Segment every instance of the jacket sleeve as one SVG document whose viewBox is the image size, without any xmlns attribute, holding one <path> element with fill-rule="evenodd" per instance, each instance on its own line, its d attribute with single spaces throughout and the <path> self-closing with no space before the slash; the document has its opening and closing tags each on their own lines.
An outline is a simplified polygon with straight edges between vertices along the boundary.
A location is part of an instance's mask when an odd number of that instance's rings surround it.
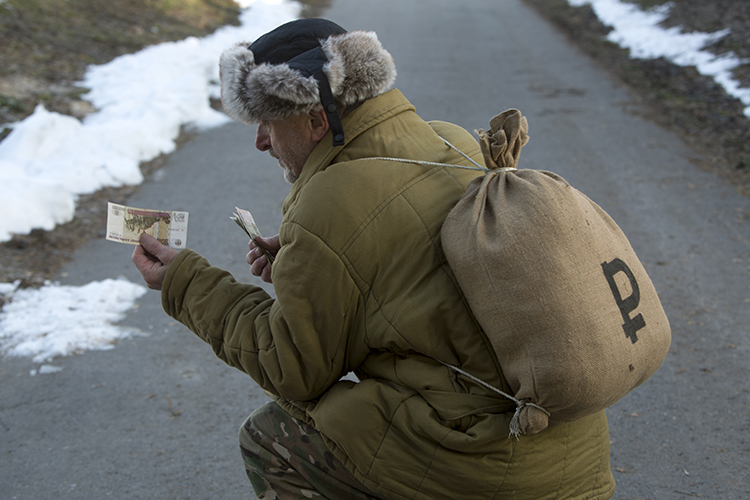
<svg viewBox="0 0 750 500">
<path fill-rule="evenodd" d="M 205 258 L 190 250 L 182 251 L 170 266 L 162 288 L 162 304 L 165 312 L 185 325 L 211 346 L 217 356 L 228 364 L 249 374 L 264 390 L 291 400 L 304 401 L 316 398 L 348 371 L 348 340 L 357 316 L 359 293 L 339 257 L 319 239 L 295 225 L 286 233 L 287 244 L 283 245 L 274 263 L 272 273 L 277 299 L 273 299 L 260 287 L 235 281 L 227 271 L 211 266 Z"/>
</svg>

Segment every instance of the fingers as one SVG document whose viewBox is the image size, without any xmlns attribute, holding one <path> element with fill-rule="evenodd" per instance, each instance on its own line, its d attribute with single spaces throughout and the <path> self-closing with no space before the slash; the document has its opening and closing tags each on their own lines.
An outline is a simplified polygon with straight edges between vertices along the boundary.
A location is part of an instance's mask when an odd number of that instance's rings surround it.
<svg viewBox="0 0 750 500">
<path fill-rule="evenodd" d="M 162 286 L 163 280 L 166 273 L 167 266 L 154 256 L 148 253 L 141 245 L 137 245 L 134 249 L 131 259 L 149 288 L 156 290 L 160 290 Z"/>
<path fill-rule="evenodd" d="M 131 257 L 131 261 L 138 267 L 144 260 L 148 260 L 147 254 L 144 249 L 140 245 L 136 245 L 133 252 Z"/>
<path fill-rule="evenodd" d="M 267 256 L 263 250 L 264 249 L 275 257 L 280 248 L 280 242 L 279 235 L 266 238 L 257 238 L 257 244 L 251 240 L 248 244 L 249 251 L 246 256 L 246 261 L 251 267 L 252 274 L 259 277 L 265 282 L 272 283 L 271 274 L 272 267 Z"/>
<path fill-rule="evenodd" d="M 264 247 L 274 255 L 280 250 L 280 238 L 278 234 L 268 238 L 262 238 L 262 244 L 264 244 Z"/>
<path fill-rule="evenodd" d="M 168 267 L 178 253 L 178 251 L 163 245 L 155 238 L 147 234 L 143 233 L 139 237 L 140 245 L 135 246 L 131 259 L 134 264 L 141 274 L 148 287 L 155 290 L 160 290 L 162 286 Z"/>
<path fill-rule="evenodd" d="M 254 245 L 252 241 L 249 244 L 250 251 L 247 253 L 246 258 L 247 263 L 252 266 L 257 260 L 261 258 L 265 259 L 265 255 L 263 251 L 255 245 Z"/>
<path fill-rule="evenodd" d="M 264 268 L 266 267 L 270 268 L 267 257 L 258 249 L 250 251 L 247 255 L 247 259 L 248 263 L 251 267 L 252 274 L 256 276 L 260 276 Z"/>
<path fill-rule="evenodd" d="M 179 251 L 161 244 L 157 239 L 150 235 L 145 233 L 142 233 L 139 238 L 140 244 L 147 253 L 157 258 L 161 262 L 166 265 L 169 265 L 177 254 Z"/>
<path fill-rule="evenodd" d="M 265 250 L 269 251 L 272 255 L 276 255 L 280 248 L 280 243 L 279 234 L 271 237 L 265 238 L 256 238 L 258 245 L 257 245 L 251 241 L 249 245 L 251 250 L 258 247 L 258 246 L 262 246 Z"/>
<path fill-rule="evenodd" d="M 261 277 L 264 282 L 271 283 L 271 273 L 272 267 L 269 263 L 267 258 L 260 249 L 251 244 L 251 249 L 246 256 L 246 260 L 251 268 L 251 273 L 255 276 Z"/>
</svg>

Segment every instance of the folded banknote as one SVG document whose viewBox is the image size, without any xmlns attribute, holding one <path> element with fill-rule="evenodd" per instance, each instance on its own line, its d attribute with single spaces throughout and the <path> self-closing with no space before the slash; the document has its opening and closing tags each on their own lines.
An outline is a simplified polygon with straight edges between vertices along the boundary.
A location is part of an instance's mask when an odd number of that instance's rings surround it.
<svg viewBox="0 0 750 500">
<path fill-rule="evenodd" d="M 139 235 L 144 232 L 154 237 L 163 244 L 176 249 L 184 249 L 186 244 L 188 221 L 188 212 L 176 211 L 166 211 L 134 208 L 116 204 L 109 202 L 108 209 L 106 239 L 112 241 L 135 245 L 139 244 Z"/>
<path fill-rule="evenodd" d="M 255 244 L 267 257 L 269 264 L 272 264 L 274 260 L 274 256 L 265 248 L 258 243 L 258 239 L 262 237 L 260 232 L 250 212 L 246 210 L 235 207 L 235 212 L 230 218 L 240 227 L 241 227 Z"/>
</svg>

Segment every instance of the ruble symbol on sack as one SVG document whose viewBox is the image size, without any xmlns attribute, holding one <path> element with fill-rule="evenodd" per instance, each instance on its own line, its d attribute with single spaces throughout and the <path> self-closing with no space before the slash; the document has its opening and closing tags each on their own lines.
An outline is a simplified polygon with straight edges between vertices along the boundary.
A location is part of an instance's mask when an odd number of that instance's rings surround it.
<svg viewBox="0 0 750 500">
<path fill-rule="evenodd" d="M 633 273 L 626 263 L 619 258 L 615 258 L 610 262 L 604 262 L 601 264 L 606 279 L 614 296 L 617 305 L 620 311 L 624 322 L 622 326 L 626 336 L 635 344 L 638 340 L 636 332 L 647 325 L 641 313 L 631 318 L 630 314 L 637 308 L 640 301 L 640 293 L 638 284 Z M 628 297 L 623 298 L 615 278 L 615 274 L 623 271 L 630 283 L 631 293 Z"/>
</svg>

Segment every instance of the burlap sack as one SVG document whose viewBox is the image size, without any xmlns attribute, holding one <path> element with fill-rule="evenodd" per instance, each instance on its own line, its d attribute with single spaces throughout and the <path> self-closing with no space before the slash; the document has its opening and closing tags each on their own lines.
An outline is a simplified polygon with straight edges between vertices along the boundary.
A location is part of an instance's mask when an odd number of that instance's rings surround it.
<svg viewBox="0 0 750 500">
<path fill-rule="evenodd" d="M 500 170 L 516 167 L 521 148 L 528 141 L 526 121 L 517 110 L 510 110 L 492 119 L 490 132 L 478 131 L 487 166 L 495 171 L 474 180 L 444 223 L 442 234 L 443 249 L 476 317 L 489 338 L 516 399 L 522 402 L 515 417 L 516 432 L 534 434 L 553 424 L 572 421 L 608 407 L 641 384 L 659 368 L 670 346 L 670 327 L 652 282 L 622 231 L 601 208 L 554 173 L 531 170 Z"/>
</svg>

